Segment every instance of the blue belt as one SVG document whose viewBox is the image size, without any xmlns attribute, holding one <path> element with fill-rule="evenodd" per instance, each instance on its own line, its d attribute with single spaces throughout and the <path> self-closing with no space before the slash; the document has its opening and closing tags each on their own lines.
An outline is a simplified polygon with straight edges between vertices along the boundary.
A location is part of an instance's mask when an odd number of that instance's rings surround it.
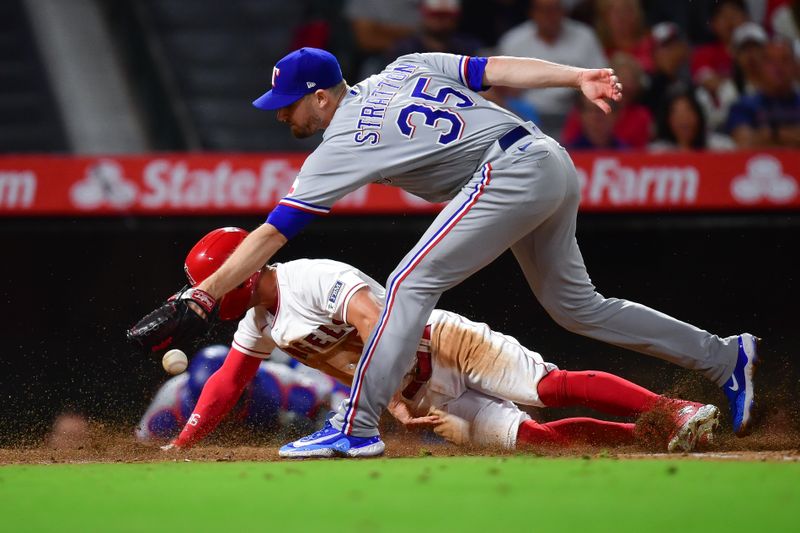
<svg viewBox="0 0 800 533">
<path fill-rule="evenodd" d="M 506 133 L 498 139 L 498 143 L 501 149 L 505 151 L 521 139 L 526 136 L 531 134 L 531 132 L 523 126 L 519 125 Z"/>
</svg>

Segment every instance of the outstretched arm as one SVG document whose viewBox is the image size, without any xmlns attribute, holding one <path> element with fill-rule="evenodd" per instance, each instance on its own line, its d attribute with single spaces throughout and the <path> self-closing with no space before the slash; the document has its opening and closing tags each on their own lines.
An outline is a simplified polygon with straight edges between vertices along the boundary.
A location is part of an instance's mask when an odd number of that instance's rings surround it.
<svg viewBox="0 0 800 533">
<path fill-rule="evenodd" d="M 243 282 L 256 271 L 260 270 L 275 253 L 287 242 L 287 238 L 272 225 L 268 223 L 264 223 L 246 237 L 233 253 L 217 271 L 202 282 L 196 287 L 208 293 L 217 300 Z"/>
<path fill-rule="evenodd" d="M 210 377 L 204 386 L 193 412 L 178 437 L 173 441 L 172 446 L 179 448 L 188 448 L 209 434 L 235 405 L 247 385 L 257 373 L 261 360 L 244 354 L 232 347 L 221 368 Z"/>
<path fill-rule="evenodd" d="M 588 69 L 563 65 L 533 58 L 526 58 L 502 56 L 489 57 L 484 73 L 483 84 L 520 88 L 570 87 L 580 90 L 591 101 L 608 114 L 611 110 L 607 98 L 618 102 L 622 96 L 622 86 L 612 69 Z"/>
</svg>

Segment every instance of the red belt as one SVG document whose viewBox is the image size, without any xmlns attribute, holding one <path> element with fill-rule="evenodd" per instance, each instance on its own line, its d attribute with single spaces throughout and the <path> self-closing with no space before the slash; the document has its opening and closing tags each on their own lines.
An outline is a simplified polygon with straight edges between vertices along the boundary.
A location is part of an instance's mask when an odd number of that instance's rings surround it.
<svg viewBox="0 0 800 533">
<path fill-rule="evenodd" d="M 431 327 L 429 324 L 424 329 L 419 348 L 416 354 L 417 362 L 413 372 L 412 381 L 402 390 L 402 396 L 409 400 L 413 399 L 423 385 L 430 380 L 432 374 L 431 351 L 430 347 Z"/>
</svg>

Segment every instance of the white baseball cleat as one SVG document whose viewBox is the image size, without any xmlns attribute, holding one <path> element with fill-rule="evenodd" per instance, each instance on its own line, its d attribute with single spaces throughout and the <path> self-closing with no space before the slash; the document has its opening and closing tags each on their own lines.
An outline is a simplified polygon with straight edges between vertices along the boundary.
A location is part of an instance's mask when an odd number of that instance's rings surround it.
<svg viewBox="0 0 800 533">
<path fill-rule="evenodd" d="M 678 410 L 675 416 L 676 429 L 670 437 L 667 448 L 669 452 L 689 452 L 695 449 L 698 442 L 708 443 L 713 441 L 713 432 L 719 424 L 719 410 L 716 406 L 709 404 L 705 405 L 692 402 L 685 402 Z"/>
</svg>

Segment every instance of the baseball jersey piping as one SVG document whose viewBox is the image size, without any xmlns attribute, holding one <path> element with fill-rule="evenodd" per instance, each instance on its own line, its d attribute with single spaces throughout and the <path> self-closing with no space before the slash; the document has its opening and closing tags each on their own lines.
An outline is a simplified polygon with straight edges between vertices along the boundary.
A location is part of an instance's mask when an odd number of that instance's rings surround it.
<svg viewBox="0 0 800 533">
<path fill-rule="evenodd" d="M 280 281 L 278 278 L 279 272 L 276 267 L 275 286 L 276 284 L 276 295 L 277 301 L 276 306 L 276 310 L 274 314 L 272 323 L 270 327 L 270 337 L 271 335 L 271 329 L 274 328 L 277 323 L 278 316 L 280 312 L 281 306 L 281 298 Z"/>
<path fill-rule="evenodd" d="M 263 335 L 266 329 L 267 331 L 267 335 L 271 338 L 271 331 L 275 326 L 277 322 L 278 315 L 281 307 L 280 282 L 278 278 L 278 271 L 276 267 L 276 298 L 277 300 L 275 313 L 273 315 L 272 323 L 266 325 L 260 330 Z"/>
<path fill-rule="evenodd" d="M 358 364 L 354 377 L 352 387 L 352 400 L 345 414 L 345 421 L 342 430 L 348 436 L 352 431 L 352 425 L 358 405 L 364 376 L 387 323 L 392 310 L 397 289 L 404 280 L 431 250 L 437 245 L 468 212 L 475 205 L 482 194 L 491 181 L 491 163 L 486 163 L 483 168 L 482 178 L 468 198 L 462 205 L 434 234 L 389 283 L 386 299 L 386 305 L 376 328 L 376 333 L 371 340 Z"/>
<path fill-rule="evenodd" d="M 468 76 L 467 72 L 470 56 L 463 55 L 461 59 L 459 66 L 459 73 L 460 81 L 465 87 L 469 87 L 468 82 Z"/>
<path fill-rule="evenodd" d="M 241 345 L 234 340 L 232 343 L 232 347 L 238 351 L 242 352 L 244 354 L 249 356 L 261 358 L 268 357 L 271 355 L 271 351 L 269 352 L 265 352 L 247 348 Z"/>
<path fill-rule="evenodd" d="M 317 214 L 327 214 L 330 212 L 331 208 L 316 205 L 296 199 L 286 197 L 279 201 L 278 205 L 282 205 L 290 207 L 306 212 Z"/>
<path fill-rule="evenodd" d="M 345 297 L 342 303 L 342 320 L 347 324 L 347 312 L 349 301 L 355 294 L 360 288 L 367 286 L 366 282 L 362 282 L 352 287 L 345 296 Z"/>
</svg>

